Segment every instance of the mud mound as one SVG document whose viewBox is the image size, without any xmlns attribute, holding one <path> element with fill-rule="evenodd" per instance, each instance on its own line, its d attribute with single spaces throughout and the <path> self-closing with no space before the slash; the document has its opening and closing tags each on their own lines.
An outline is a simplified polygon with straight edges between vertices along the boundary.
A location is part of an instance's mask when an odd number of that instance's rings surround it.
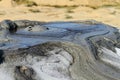
<svg viewBox="0 0 120 80">
<path fill-rule="evenodd" d="M 8 36 L 5 41 L 1 41 L 0 60 L 1 64 L 0 65 L 0 80 L 54 80 L 119 80 L 120 78 L 120 62 L 119 64 L 120 58 L 119 60 L 120 52 L 120 44 L 119 46 L 120 40 L 120 36 L 119 29 L 117 29 L 111 26 L 100 23 L 101 22 L 92 21 L 60 22 L 50 22 L 46 23 L 35 21 L 23 20 L 20 20 L 16 21 L 12 21 L 8 24 L 13 24 L 14 22 L 18 28 L 18 30 L 12 34 L 8 33 L 4 36 Z M 9 26 L 7 30 L 6 28 L 1 29 L 1 31 L 6 31 L 10 32 Z M 0 23 L 1 25 L 4 23 Z M 38 28 L 37 30 L 35 29 Z"/>
</svg>

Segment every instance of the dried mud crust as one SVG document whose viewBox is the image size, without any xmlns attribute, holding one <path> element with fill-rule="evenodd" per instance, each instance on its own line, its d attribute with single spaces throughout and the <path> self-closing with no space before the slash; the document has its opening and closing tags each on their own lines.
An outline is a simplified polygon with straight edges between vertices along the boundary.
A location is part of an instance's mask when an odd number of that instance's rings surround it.
<svg viewBox="0 0 120 80">
<path fill-rule="evenodd" d="M 17 25 L 18 29 L 23 30 L 23 32 L 17 32 L 9 37 L 11 37 L 19 41 L 17 42 L 9 41 L 12 43 L 10 44 L 7 43 L 3 46 L 9 46 L 7 47 L 1 47 L 1 51 L 0 59 L 1 63 L 0 68 L 0 80 L 4 80 L 6 75 L 8 78 L 5 80 L 46 80 L 50 79 L 51 80 L 84 80 L 119 80 L 120 78 L 120 65 L 119 61 L 120 61 L 119 57 L 120 57 L 119 51 L 120 45 L 119 46 L 120 40 L 120 35 L 119 30 L 113 27 L 99 22 L 93 21 L 79 21 L 73 22 L 75 21 L 67 22 L 48 22 L 48 23 L 36 21 L 23 20 L 19 20 L 17 21 L 13 21 L 13 23 Z M 26 30 L 27 27 L 31 26 L 34 28 L 35 24 L 36 25 L 38 26 L 36 27 L 43 26 L 39 28 L 46 27 L 41 30 L 27 31 Z M 31 42 L 27 41 L 22 40 L 22 39 L 31 40 Z M 24 44 L 26 46 L 22 47 L 20 46 Z M 44 40 L 44 42 L 40 41 Z M 37 40 L 37 45 L 36 43 Z"/>
</svg>

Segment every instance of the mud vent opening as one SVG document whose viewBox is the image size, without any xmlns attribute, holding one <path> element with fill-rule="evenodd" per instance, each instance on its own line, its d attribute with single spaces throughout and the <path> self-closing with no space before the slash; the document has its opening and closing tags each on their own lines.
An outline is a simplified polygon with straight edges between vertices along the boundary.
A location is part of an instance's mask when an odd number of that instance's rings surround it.
<svg viewBox="0 0 120 80">
<path fill-rule="evenodd" d="M 0 64 L 4 62 L 4 59 L 3 54 L 4 54 L 3 50 L 0 50 Z"/>
</svg>

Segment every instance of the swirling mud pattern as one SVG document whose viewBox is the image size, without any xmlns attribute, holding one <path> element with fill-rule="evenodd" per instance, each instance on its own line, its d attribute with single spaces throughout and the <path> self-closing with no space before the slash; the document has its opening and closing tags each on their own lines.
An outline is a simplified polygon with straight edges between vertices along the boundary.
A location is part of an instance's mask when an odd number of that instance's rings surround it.
<svg viewBox="0 0 120 80">
<path fill-rule="evenodd" d="M 119 29 L 113 27 L 93 20 L 87 21 L 55 22 L 41 22 L 37 21 L 21 20 L 13 21 L 9 20 L 5 20 L 0 23 L 0 76 L 0 80 L 120 80 L 120 36 Z"/>
</svg>

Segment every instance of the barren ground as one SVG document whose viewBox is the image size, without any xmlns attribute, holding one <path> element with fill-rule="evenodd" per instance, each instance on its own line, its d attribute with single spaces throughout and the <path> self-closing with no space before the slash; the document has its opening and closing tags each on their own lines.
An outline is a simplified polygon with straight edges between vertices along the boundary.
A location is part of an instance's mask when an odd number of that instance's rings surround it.
<svg viewBox="0 0 120 80">
<path fill-rule="evenodd" d="M 88 6 L 83 6 L 79 5 L 75 6 L 55 6 L 45 5 L 41 5 L 29 7 L 27 7 L 24 5 L 11 6 L 10 0 L 4 0 L 0 2 L 0 20 L 9 19 L 13 20 L 24 19 L 34 20 L 43 21 L 62 21 L 79 20 L 84 20 L 93 19 L 113 26 L 120 27 L 120 22 L 119 24 L 120 18 L 120 6 L 113 6 L 107 5 L 109 6 L 104 6 L 97 8 L 92 7 Z M 39 0 L 34 0 L 37 1 L 39 2 Z M 53 0 L 51 0 L 52 3 Z"/>
</svg>

